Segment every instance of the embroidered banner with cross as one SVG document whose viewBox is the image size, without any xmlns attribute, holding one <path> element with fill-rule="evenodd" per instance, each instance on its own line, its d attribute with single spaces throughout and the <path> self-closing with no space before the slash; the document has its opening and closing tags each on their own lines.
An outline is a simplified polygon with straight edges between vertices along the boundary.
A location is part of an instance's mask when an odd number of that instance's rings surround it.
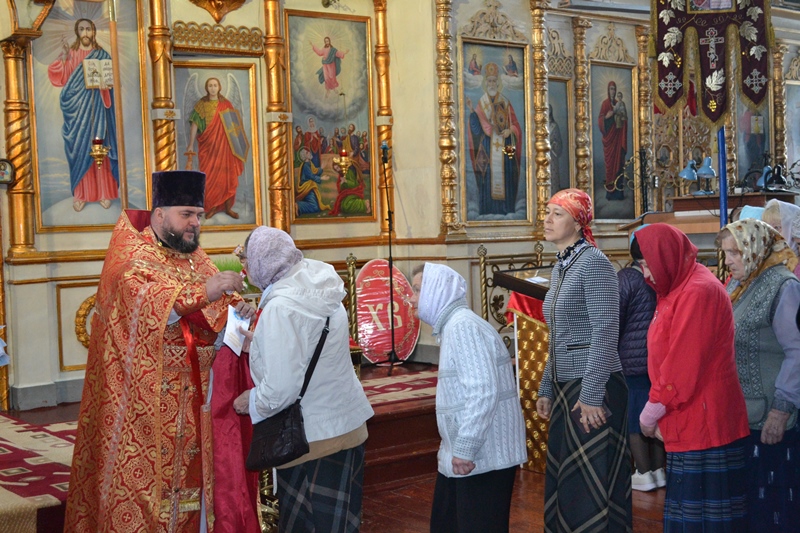
<svg viewBox="0 0 800 533">
<path fill-rule="evenodd" d="M 657 98 L 666 110 L 682 101 L 687 82 L 685 78 L 686 38 L 688 30 L 693 29 L 696 34 L 699 48 L 698 58 L 700 65 L 699 75 L 696 80 L 703 114 L 714 123 L 725 117 L 728 110 L 727 86 L 730 75 L 726 70 L 725 60 L 729 47 L 738 45 L 740 65 L 737 72 L 742 94 L 756 106 L 762 103 L 767 95 L 769 68 L 769 50 L 772 32 L 768 0 L 654 0 L 655 5 L 653 25 L 657 27 L 655 44 L 658 72 L 656 83 Z M 726 33 L 729 26 L 735 26 L 739 39 L 731 39 Z"/>
</svg>

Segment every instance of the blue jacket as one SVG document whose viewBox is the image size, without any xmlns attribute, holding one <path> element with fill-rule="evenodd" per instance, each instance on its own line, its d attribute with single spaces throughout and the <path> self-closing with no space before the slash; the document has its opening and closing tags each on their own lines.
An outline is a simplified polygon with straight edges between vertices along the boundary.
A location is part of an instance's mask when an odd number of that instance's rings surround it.
<svg viewBox="0 0 800 533">
<path fill-rule="evenodd" d="M 623 372 L 626 376 L 647 375 L 647 334 L 656 306 L 656 293 L 646 282 L 642 273 L 638 268 L 629 267 L 621 270 L 617 273 L 620 299 L 619 314 L 619 322 L 620 328 L 618 346 L 620 360 L 623 368 Z"/>
</svg>

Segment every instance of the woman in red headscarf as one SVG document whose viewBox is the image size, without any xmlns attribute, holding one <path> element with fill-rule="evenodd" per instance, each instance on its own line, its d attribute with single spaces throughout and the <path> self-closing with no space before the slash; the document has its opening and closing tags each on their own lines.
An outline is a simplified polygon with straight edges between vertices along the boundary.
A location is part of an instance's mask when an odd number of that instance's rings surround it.
<svg viewBox="0 0 800 533">
<path fill-rule="evenodd" d="M 550 332 L 549 356 L 540 387 L 536 410 L 542 418 L 550 420 L 545 488 L 545 531 L 575 531 L 583 528 L 595 531 L 631 531 L 631 467 L 627 437 L 627 409 L 628 393 L 618 353 L 619 313 L 618 281 L 614 268 L 604 254 L 597 248 L 589 225 L 592 219 L 592 201 L 586 193 L 577 189 L 565 189 L 555 194 L 548 202 L 544 226 L 545 239 L 558 247 L 557 261 L 552 271 L 550 288 L 544 300 L 543 310 Z"/>
</svg>

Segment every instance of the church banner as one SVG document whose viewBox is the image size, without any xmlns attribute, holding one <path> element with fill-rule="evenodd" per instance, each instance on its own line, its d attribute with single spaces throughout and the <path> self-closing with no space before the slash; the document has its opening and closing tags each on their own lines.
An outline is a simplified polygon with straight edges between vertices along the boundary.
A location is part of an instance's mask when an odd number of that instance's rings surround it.
<svg viewBox="0 0 800 533">
<path fill-rule="evenodd" d="M 726 68 L 725 59 L 730 46 L 738 46 L 740 63 L 735 82 L 744 96 L 756 106 L 763 102 L 768 92 L 769 66 L 769 52 L 772 36 L 768 2 L 764 0 L 655 0 L 654 24 L 657 29 L 655 45 L 658 65 L 656 95 L 665 109 L 672 108 L 683 100 L 687 82 L 684 69 L 688 52 L 686 45 L 687 32 L 692 29 L 696 32 L 698 48 L 700 106 L 704 115 L 714 123 L 723 119 L 730 110 L 727 95 L 727 88 L 731 74 Z M 731 26 L 736 29 L 736 38 L 728 31 Z"/>
</svg>

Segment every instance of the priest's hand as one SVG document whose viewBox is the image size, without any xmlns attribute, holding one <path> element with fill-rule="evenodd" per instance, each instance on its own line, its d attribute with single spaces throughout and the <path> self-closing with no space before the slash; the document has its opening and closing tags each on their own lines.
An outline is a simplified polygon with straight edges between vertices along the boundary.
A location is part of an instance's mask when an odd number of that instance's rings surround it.
<svg viewBox="0 0 800 533">
<path fill-rule="evenodd" d="M 249 401 L 251 390 L 246 390 L 239 396 L 234 400 L 233 405 L 234 410 L 237 414 L 242 415 L 249 415 Z"/>
<path fill-rule="evenodd" d="M 542 396 L 537 399 L 536 405 L 537 413 L 539 417 L 545 420 L 549 420 L 551 414 L 552 404 L 552 400 L 546 397 Z"/>
<path fill-rule="evenodd" d="M 237 305 L 235 309 L 236 313 L 243 319 L 248 320 L 252 318 L 256 313 L 256 309 L 252 305 L 245 301 L 240 301 Z"/>
<path fill-rule="evenodd" d="M 456 457 L 452 457 L 452 465 L 454 474 L 459 475 L 466 475 L 470 473 L 476 467 L 475 463 L 469 460 L 463 459 Z"/>
<path fill-rule="evenodd" d="M 209 302 L 214 302 L 218 300 L 226 293 L 236 291 L 242 291 L 244 286 L 244 282 L 241 276 L 238 272 L 230 271 L 223 271 L 216 274 L 207 280 L 206 285 L 206 291 Z"/>
<path fill-rule="evenodd" d="M 765 444 L 774 444 L 778 443 L 783 439 L 787 421 L 789 420 L 790 414 L 776 409 L 771 409 L 769 412 L 761 432 L 761 442 Z"/>
</svg>

